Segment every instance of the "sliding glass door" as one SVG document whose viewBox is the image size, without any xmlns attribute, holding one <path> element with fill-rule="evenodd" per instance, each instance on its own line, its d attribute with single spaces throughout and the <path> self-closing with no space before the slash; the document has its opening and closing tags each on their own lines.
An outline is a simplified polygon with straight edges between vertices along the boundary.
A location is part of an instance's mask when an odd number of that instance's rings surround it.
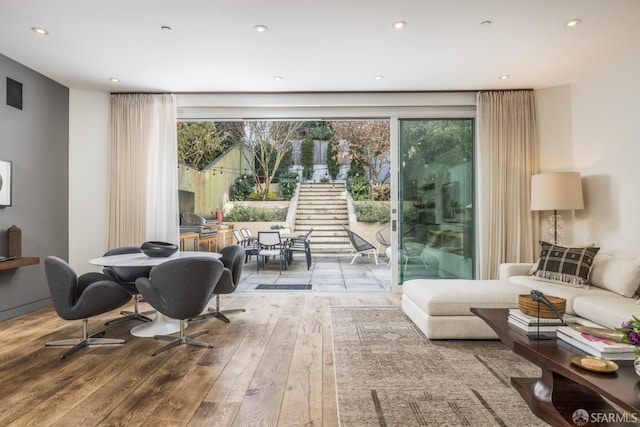
<svg viewBox="0 0 640 427">
<path fill-rule="evenodd" d="M 474 119 L 402 119 L 398 121 L 399 132 L 398 235 L 399 252 L 398 261 L 399 283 L 416 278 L 458 278 L 469 279 L 473 277 L 474 254 L 474 202 L 474 161 L 473 157 Z"/>
</svg>

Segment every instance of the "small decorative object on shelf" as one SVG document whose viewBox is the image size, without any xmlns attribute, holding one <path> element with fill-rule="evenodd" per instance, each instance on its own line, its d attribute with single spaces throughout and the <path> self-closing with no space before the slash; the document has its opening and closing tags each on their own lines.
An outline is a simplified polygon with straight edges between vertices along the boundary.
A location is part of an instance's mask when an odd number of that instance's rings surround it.
<svg viewBox="0 0 640 427">
<path fill-rule="evenodd" d="M 7 229 L 7 248 L 8 256 L 11 257 L 18 258 L 22 256 L 21 245 L 21 229 L 14 225 Z"/>
<path fill-rule="evenodd" d="M 141 245 L 140 249 L 143 253 L 149 257 L 168 257 L 174 254 L 179 249 L 178 245 L 170 243 L 158 241 L 147 241 Z"/>
<path fill-rule="evenodd" d="M 634 365 L 636 373 L 640 376 L 640 320 L 634 315 L 631 320 L 624 322 L 618 330 L 623 333 L 622 337 L 621 342 L 630 344 L 634 346 L 635 354 Z"/>
<path fill-rule="evenodd" d="M 548 295 L 544 295 L 538 291 L 532 291 L 532 293 L 528 294 L 519 295 L 518 301 L 519 303 L 519 309 L 524 313 L 531 316 L 538 316 L 542 318 L 557 318 L 562 319 L 566 306 L 566 299 L 561 298 Z M 544 298 L 548 301 L 546 302 L 541 298 Z"/>
</svg>

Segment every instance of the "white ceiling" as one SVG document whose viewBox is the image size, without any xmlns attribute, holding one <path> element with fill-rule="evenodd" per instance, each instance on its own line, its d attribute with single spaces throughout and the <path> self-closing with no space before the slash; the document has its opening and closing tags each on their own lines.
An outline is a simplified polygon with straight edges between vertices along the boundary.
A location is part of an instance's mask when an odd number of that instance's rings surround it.
<svg viewBox="0 0 640 427">
<path fill-rule="evenodd" d="M 540 88 L 570 83 L 619 56 L 640 47 L 640 0 L 256 0 L 63 0 L 0 0 L 0 52 L 70 88 L 111 92 L 280 92 L 350 91 L 417 91 Z M 582 20 L 581 24 L 569 30 L 563 24 L 574 17 Z M 50 35 L 40 36 L 30 30 L 34 26 L 46 28 Z M 399 31 L 392 28 L 393 21 L 407 21 L 406 27 Z M 265 24 L 270 30 L 259 34 L 252 27 Z M 120 83 L 109 82 L 110 76 L 120 79 Z M 512 76 L 506 80 L 498 80 L 504 73 Z M 171 31 L 161 30 L 162 25 L 171 26 Z M 492 25 L 479 25 L 488 19 Z M 274 76 L 285 77 L 277 82 Z"/>
</svg>

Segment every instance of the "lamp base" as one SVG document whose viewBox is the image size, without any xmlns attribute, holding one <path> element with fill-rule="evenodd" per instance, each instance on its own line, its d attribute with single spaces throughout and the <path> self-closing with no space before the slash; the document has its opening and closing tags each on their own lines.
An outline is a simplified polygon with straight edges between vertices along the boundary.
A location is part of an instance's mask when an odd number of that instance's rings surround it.
<svg viewBox="0 0 640 427">
<path fill-rule="evenodd" d="M 563 228 L 564 220 L 561 215 L 557 214 L 557 211 L 554 211 L 554 214 L 549 216 L 547 221 L 549 225 L 548 231 L 549 239 L 550 243 L 555 244 L 559 244 L 561 243 L 564 230 Z"/>
</svg>

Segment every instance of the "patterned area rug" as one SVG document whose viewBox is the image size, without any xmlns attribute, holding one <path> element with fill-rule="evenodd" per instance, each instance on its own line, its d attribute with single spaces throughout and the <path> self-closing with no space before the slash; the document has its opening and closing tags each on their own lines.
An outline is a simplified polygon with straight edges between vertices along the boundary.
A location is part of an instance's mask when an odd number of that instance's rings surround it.
<svg viewBox="0 0 640 427">
<path fill-rule="evenodd" d="M 536 377 L 540 375 L 540 369 L 514 353 L 498 341 L 427 340 L 399 308 L 393 307 L 330 307 L 340 425 L 344 427 L 367 426 L 547 426 L 533 414 L 519 394 L 510 384 L 510 377 Z"/>
</svg>

